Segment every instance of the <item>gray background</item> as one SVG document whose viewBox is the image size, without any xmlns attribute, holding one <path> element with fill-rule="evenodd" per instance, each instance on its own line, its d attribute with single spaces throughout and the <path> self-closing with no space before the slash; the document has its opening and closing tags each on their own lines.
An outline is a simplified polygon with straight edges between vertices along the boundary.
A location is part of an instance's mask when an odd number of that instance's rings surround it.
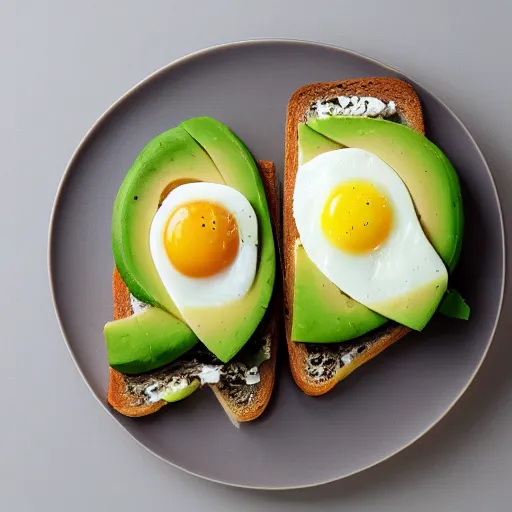
<svg viewBox="0 0 512 512">
<path fill-rule="evenodd" d="M 315 3 L 296 0 L 244 2 L 240 0 L 190 1 L 46 1 L 0 1 L 0 143 L 3 186 L 1 200 L 1 308 L 4 325 L 0 379 L 3 388 L 0 427 L 0 511 L 133 510 L 157 508 L 223 511 L 281 510 L 408 511 L 509 511 L 512 507 L 512 380 L 510 369 L 512 346 L 509 342 L 511 297 L 506 299 L 503 318 L 489 356 L 472 386 L 455 408 L 434 430 L 406 451 L 375 468 L 344 481 L 316 489 L 276 493 L 254 492 L 218 486 L 189 476 L 161 462 L 131 440 L 95 401 L 72 363 L 57 325 L 50 299 L 46 267 L 46 237 L 52 201 L 67 160 L 91 124 L 119 96 L 146 75 L 181 55 L 217 43 L 257 37 L 307 38 L 340 45 L 372 56 L 400 69 L 430 89 L 449 105 L 473 133 L 491 167 L 504 205 L 506 225 L 510 224 L 512 209 L 507 198 L 512 183 L 511 104 L 508 88 L 512 78 L 508 36 L 511 7 L 494 0 L 470 8 L 464 1 L 430 1 L 412 8 L 410 0 L 368 1 L 364 3 L 330 1 Z"/>
</svg>

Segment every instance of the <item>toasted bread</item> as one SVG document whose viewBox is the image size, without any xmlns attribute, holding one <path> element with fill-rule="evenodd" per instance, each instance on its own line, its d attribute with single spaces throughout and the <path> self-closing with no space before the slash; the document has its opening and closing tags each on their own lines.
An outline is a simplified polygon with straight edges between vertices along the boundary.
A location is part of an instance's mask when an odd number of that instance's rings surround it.
<svg viewBox="0 0 512 512">
<path fill-rule="evenodd" d="M 280 302 L 281 298 L 281 282 L 278 264 L 273 295 L 266 314 L 263 337 L 270 339 L 270 358 L 259 365 L 260 383 L 245 387 L 250 388 L 251 400 L 244 404 L 239 404 L 232 397 L 229 385 L 221 386 L 215 384 L 209 385 L 230 419 L 235 425 L 239 423 L 254 420 L 263 413 L 270 399 L 274 385 L 279 334 L 278 321 L 281 314 Z M 157 411 L 167 404 L 163 399 L 153 403 L 141 403 L 140 397 L 130 392 L 128 384 L 130 377 L 110 368 L 110 376 L 108 394 L 108 401 L 113 408 L 124 415 L 134 417 L 149 415 Z M 277 240 L 280 236 L 281 229 L 280 212 L 280 203 L 274 163 L 269 161 L 258 161 L 258 166 L 266 193 L 277 246 Z M 117 270 L 114 269 L 112 280 L 114 319 L 119 319 L 127 317 L 133 314 L 129 291 Z M 160 372 L 165 372 L 165 368 L 148 373 L 150 377 Z"/>
<path fill-rule="evenodd" d="M 400 80 L 392 78 L 362 78 L 335 82 L 310 84 L 302 87 L 293 94 L 288 104 L 286 121 L 283 212 L 283 269 L 284 287 L 285 329 L 291 369 L 294 380 L 305 393 L 311 395 L 321 395 L 327 392 L 358 367 L 374 357 L 410 331 L 408 328 L 392 323 L 351 341 L 327 344 L 299 343 L 291 339 L 295 274 L 294 247 L 299 236 L 293 215 L 293 196 L 298 165 L 298 123 L 306 120 L 306 112 L 316 102 L 340 96 L 358 96 L 375 97 L 385 102 L 394 101 L 400 121 L 424 135 L 424 126 L 422 108 L 418 97 L 412 86 Z M 328 362 L 329 372 L 322 370 L 320 374 L 312 372 L 315 360 Z"/>
</svg>

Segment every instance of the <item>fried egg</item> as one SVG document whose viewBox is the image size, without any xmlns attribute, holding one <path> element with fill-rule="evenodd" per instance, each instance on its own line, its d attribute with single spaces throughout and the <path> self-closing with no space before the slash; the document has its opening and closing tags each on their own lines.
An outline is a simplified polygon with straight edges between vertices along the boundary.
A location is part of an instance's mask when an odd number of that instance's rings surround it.
<svg viewBox="0 0 512 512">
<path fill-rule="evenodd" d="M 217 307 L 241 298 L 248 292 L 254 280 L 257 266 L 258 225 L 256 214 L 246 197 L 235 189 L 225 185 L 210 183 L 188 183 L 172 190 L 162 203 L 151 224 L 149 239 L 151 254 L 160 279 L 180 312 L 187 308 L 208 306 Z"/>
<path fill-rule="evenodd" d="M 308 256 L 324 275 L 343 292 L 362 304 L 382 315 L 414 329 L 421 330 L 433 315 L 447 287 L 447 271 L 441 259 L 424 234 L 407 188 L 396 172 L 380 158 L 370 152 L 354 148 L 345 148 L 321 154 L 298 168 L 293 201 L 293 212 L 301 243 Z"/>
</svg>

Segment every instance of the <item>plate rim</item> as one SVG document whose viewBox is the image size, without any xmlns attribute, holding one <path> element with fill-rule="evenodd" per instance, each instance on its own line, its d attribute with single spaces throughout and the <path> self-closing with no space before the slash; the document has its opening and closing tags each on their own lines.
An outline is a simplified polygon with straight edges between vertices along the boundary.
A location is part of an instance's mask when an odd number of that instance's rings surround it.
<svg viewBox="0 0 512 512">
<path fill-rule="evenodd" d="M 135 442 L 160 460 L 191 475 L 212 482 L 231 487 L 257 490 L 278 491 L 309 488 L 329 484 L 366 471 L 390 459 L 411 446 L 427 434 L 446 417 L 473 383 L 487 356 L 496 333 L 501 317 L 507 277 L 506 272 L 506 236 L 501 202 L 494 178 L 484 155 L 470 131 L 445 102 L 418 81 L 413 79 L 398 69 L 359 52 L 335 44 L 297 38 L 252 38 L 220 43 L 199 49 L 171 61 L 152 72 L 127 90 L 116 100 L 110 104 L 94 122 L 77 145 L 67 163 L 58 185 L 52 205 L 47 238 L 47 269 L 50 287 L 51 300 L 61 334 L 74 364 L 89 390 L 107 415 L 129 435 Z M 412 84 L 420 87 L 429 93 L 442 107 L 448 111 L 472 142 L 483 163 L 496 199 L 501 233 L 502 279 L 496 316 L 489 338 L 481 357 L 466 383 L 443 413 L 428 426 L 406 444 L 372 463 L 353 471 L 329 479 L 306 484 L 269 487 L 233 483 L 195 472 L 165 458 L 138 439 L 118 420 L 101 397 L 95 392 L 78 363 L 63 326 L 62 318 L 56 303 L 56 287 L 52 269 L 54 237 L 54 226 L 64 189 L 72 169 L 86 147 L 110 115 L 116 109 L 136 92 L 173 68 L 206 55 L 212 55 L 226 48 L 267 45 L 286 44 L 323 48 L 354 56 L 372 63 L 399 75 Z"/>
</svg>

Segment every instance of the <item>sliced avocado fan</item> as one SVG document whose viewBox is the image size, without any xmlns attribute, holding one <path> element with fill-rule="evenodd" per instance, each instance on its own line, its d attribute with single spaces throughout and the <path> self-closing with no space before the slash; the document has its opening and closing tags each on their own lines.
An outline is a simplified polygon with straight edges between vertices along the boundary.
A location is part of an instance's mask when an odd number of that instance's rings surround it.
<svg viewBox="0 0 512 512">
<path fill-rule="evenodd" d="M 311 120 L 298 126 L 299 161 L 302 165 L 320 154 L 345 147 L 355 147 L 372 152 L 388 163 L 402 178 L 409 190 L 426 235 L 450 271 L 454 269 L 459 258 L 463 232 L 463 214 L 460 189 L 457 174 L 443 152 L 422 135 L 402 125 L 387 120 L 352 117 L 332 116 L 325 118 Z M 355 302 L 337 288 L 339 296 L 327 293 L 334 285 L 316 269 L 300 245 L 296 247 L 293 320 L 292 325 L 292 337 L 295 341 L 312 342 L 324 342 L 345 341 L 370 331 L 388 321 L 359 303 Z M 311 311 L 311 296 L 315 297 L 315 313 Z M 349 327 L 341 329 L 342 325 Z"/>
<path fill-rule="evenodd" d="M 104 330 L 110 366 L 124 373 L 138 373 L 152 370 L 175 360 L 195 345 L 199 338 L 221 361 L 227 362 L 240 350 L 251 337 L 263 317 L 272 293 L 275 276 L 275 252 L 269 213 L 263 185 L 255 162 L 244 144 L 224 124 L 209 118 L 195 118 L 157 136 L 143 148 L 125 178 L 117 194 L 112 219 L 112 247 L 116 266 L 132 295 L 152 307 L 131 317 L 107 323 Z M 245 195 L 255 210 L 259 225 L 259 263 L 254 283 L 246 296 L 234 302 L 218 308 L 195 308 L 180 312 L 162 284 L 152 258 L 149 247 L 149 233 L 154 214 L 165 196 L 172 188 L 191 181 L 228 184 Z"/>
</svg>

